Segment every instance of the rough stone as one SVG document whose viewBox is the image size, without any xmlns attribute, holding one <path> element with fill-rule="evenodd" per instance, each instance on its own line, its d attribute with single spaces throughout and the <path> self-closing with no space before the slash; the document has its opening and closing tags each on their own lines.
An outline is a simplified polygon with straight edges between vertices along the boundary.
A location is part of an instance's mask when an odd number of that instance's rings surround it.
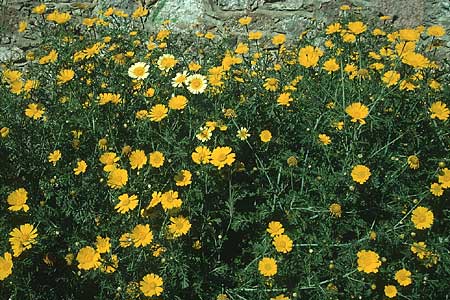
<svg viewBox="0 0 450 300">
<path fill-rule="evenodd" d="M 14 46 L 10 46 L 12 47 L 0 47 L 0 63 L 6 63 L 18 61 L 24 58 L 24 51 L 18 47 Z"/>
</svg>

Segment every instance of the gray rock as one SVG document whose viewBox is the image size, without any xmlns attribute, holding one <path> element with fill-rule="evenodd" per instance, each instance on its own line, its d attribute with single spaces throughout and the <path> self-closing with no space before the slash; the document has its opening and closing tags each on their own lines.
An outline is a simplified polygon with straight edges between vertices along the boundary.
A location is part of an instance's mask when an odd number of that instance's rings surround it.
<svg viewBox="0 0 450 300">
<path fill-rule="evenodd" d="M 15 46 L 11 46 L 13 47 L 0 47 L 0 63 L 4 63 L 13 62 L 20 60 L 24 58 L 24 51 L 19 48 Z"/>
</svg>

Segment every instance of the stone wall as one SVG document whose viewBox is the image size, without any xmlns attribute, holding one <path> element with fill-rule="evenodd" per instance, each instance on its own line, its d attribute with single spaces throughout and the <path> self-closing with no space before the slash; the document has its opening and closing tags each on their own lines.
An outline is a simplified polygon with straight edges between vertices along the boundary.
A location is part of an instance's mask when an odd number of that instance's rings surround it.
<svg viewBox="0 0 450 300">
<path fill-rule="evenodd" d="M 450 0 L 350 0 L 346 1 L 328 0 L 140 0 L 136 1 L 128 0 L 94 0 L 90 2 L 84 2 L 69 0 L 59 1 L 53 0 L 53 2 L 45 2 L 49 8 L 55 8 L 75 10 L 74 14 L 85 15 L 113 5 L 131 11 L 141 3 L 148 7 L 151 13 L 145 25 L 149 30 L 166 19 L 171 19 L 179 30 L 221 30 L 226 27 L 232 33 L 238 18 L 247 15 L 252 16 L 254 20 L 252 26 L 266 32 L 281 32 L 290 35 L 298 35 L 302 30 L 309 19 L 314 18 L 320 22 L 330 22 L 337 14 L 341 5 L 348 4 L 354 7 L 363 6 L 368 16 L 389 15 L 394 17 L 394 26 L 415 26 L 421 24 L 442 24 L 450 33 Z M 23 50 L 30 48 L 37 42 L 37 37 L 32 34 L 22 35 L 15 34 L 19 20 L 26 19 L 30 15 L 31 9 L 40 1 L 20 0 L 0 0 L 0 62 L 23 59 Z M 450 48 L 450 39 L 446 43 Z"/>
</svg>

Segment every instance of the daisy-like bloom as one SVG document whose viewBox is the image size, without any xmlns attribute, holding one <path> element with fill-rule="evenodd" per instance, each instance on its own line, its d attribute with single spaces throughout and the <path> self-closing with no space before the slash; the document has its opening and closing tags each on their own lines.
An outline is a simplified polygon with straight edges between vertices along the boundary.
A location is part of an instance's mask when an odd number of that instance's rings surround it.
<svg viewBox="0 0 450 300">
<path fill-rule="evenodd" d="M 164 164 L 165 158 L 162 152 L 158 151 L 153 151 L 155 152 L 150 153 L 149 158 L 149 162 L 151 166 L 155 168 L 159 168 Z"/>
<path fill-rule="evenodd" d="M 282 234 L 274 237 L 273 241 L 273 245 L 275 246 L 277 252 L 283 253 L 287 253 L 291 251 L 292 251 L 293 243 L 293 241 L 287 235 L 283 234 Z"/>
<path fill-rule="evenodd" d="M 195 148 L 195 153 L 194 151 L 191 155 L 192 160 L 197 164 L 208 164 L 210 161 L 211 156 L 211 152 L 207 147 L 203 146 L 199 146 Z"/>
<path fill-rule="evenodd" d="M 235 160 L 235 153 L 232 152 L 232 148 L 230 147 L 217 147 L 212 151 L 211 155 L 211 159 L 210 163 L 220 169 L 226 165 L 227 165 L 231 166 L 232 164 Z"/>
<path fill-rule="evenodd" d="M 419 40 L 420 38 L 420 33 L 418 30 L 410 28 L 406 28 L 404 29 L 400 29 L 398 33 L 399 33 L 399 36 L 400 40 L 405 41 L 410 41 L 414 42 Z"/>
<path fill-rule="evenodd" d="M 69 21 L 71 18 L 71 17 L 70 13 L 67 12 L 61 13 L 57 10 L 54 10 L 53 12 L 48 15 L 47 15 L 46 19 L 49 21 L 51 21 L 56 23 L 60 25 L 65 23 Z"/>
<path fill-rule="evenodd" d="M 450 188 L 450 170 L 447 168 L 445 168 L 441 170 L 441 175 L 438 176 L 438 182 L 441 184 L 442 188 L 447 189 L 445 188 Z"/>
<path fill-rule="evenodd" d="M 146 79 L 149 75 L 149 65 L 143 62 L 138 62 L 129 67 L 128 72 L 128 76 L 132 78 L 137 80 L 141 80 Z"/>
<path fill-rule="evenodd" d="M 277 264 L 275 260 L 275 259 L 269 257 L 265 257 L 261 259 L 258 264 L 258 269 L 261 274 L 261 275 L 269 277 L 275 275 L 277 272 Z"/>
<path fill-rule="evenodd" d="M 284 44 L 286 40 L 286 35 L 284 34 L 279 34 L 275 35 L 272 39 L 272 44 L 277 45 L 277 46 L 280 45 Z"/>
<path fill-rule="evenodd" d="M 56 167 L 56 163 L 60 160 L 62 156 L 60 150 L 56 150 L 49 154 L 48 158 L 48 162 L 52 163 L 54 167 L 55 165 Z"/>
<path fill-rule="evenodd" d="M 429 253 L 428 249 L 427 251 L 426 249 L 427 245 L 423 242 L 414 242 L 410 248 L 411 252 L 417 255 L 419 259 L 424 259 Z"/>
<path fill-rule="evenodd" d="M 358 35 L 366 31 L 367 30 L 367 26 L 362 22 L 361 21 L 358 21 L 354 22 L 349 22 L 347 26 L 351 33 Z"/>
<path fill-rule="evenodd" d="M 126 193 L 124 194 L 123 194 L 118 197 L 119 201 L 119 202 L 115 207 L 116 210 L 120 213 L 124 214 L 127 212 L 136 208 L 138 204 L 138 198 L 135 194 L 130 196 Z"/>
<path fill-rule="evenodd" d="M 353 180 L 358 183 L 361 184 L 363 184 L 368 180 L 371 175 L 370 169 L 367 167 L 363 165 L 355 165 L 357 166 L 353 167 L 351 174 Z"/>
<path fill-rule="evenodd" d="M 19 188 L 9 194 L 7 198 L 7 201 L 10 206 L 8 209 L 11 211 L 18 211 L 22 210 L 26 213 L 29 209 L 29 207 L 26 203 L 26 202 L 28 198 L 28 192 L 23 188 Z"/>
<path fill-rule="evenodd" d="M 342 30 L 341 25 L 340 23 L 335 23 L 328 25 L 325 32 L 328 35 L 335 34 L 333 33 L 338 33 Z"/>
<path fill-rule="evenodd" d="M 327 74 L 331 74 L 331 73 L 339 70 L 340 68 L 339 64 L 337 63 L 335 58 L 332 58 L 328 60 L 323 64 L 323 69 L 329 73 Z"/>
<path fill-rule="evenodd" d="M 294 101 L 293 100 L 290 93 L 281 93 L 278 98 L 277 101 L 278 105 L 285 106 L 290 106 L 290 102 Z"/>
<path fill-rule="evenodd" d="M 87 246 L 79 250 L 76 258 L 78 262 L 78 268 L 82 270 L 85 270 L 96 269 L 101 265 L 100 258 L 100 253 L 98 252 L 93 248 L 89 246 Z"/>
<path fill-rule="evenodd" d="M 7 127 L 4 127 L 0 128 L 0 135 L 2 138 L 6 138 L 9 134 L 10 129 Z"/>
<path fill-rule="evenodd" d="M 446 104 L 441 101 L 437 101 L 437 102 L 432 103 L 431 108 L 430 106 L 429 110 L 431 113 L 431 117 L 432 119 L 436 118 L 442 121 L 446 121 L 448 118 L 450 114 L 450 110 L 447 108 Z"/>
<path fill-rule="evenodd" d="M 105 253 L 109 252 L 111 247 L 110 238 L 108 237 L 102 238 L 104 237 L 98 236 L 96 238 L 96 251 L 99 253 Z"/>
<path fill-rule="evenodd" d="M 243 17 L 239 19 L 239 21 L 240 25 L 245 26 L 249 25 L 251 23 L 252 19 L 252 17 L 248 16 L 244 17 Z"/>
<path fill-rule="evenodd" d="M 136 150 L 132 151 L 129 158 L 131 167 L 133 169 L 141 169 L 147 162 L 147 157 L 144 151 L 142 150 Z"/>
<path fill-rule="evenodd" d="M 65 83 L 73 79 L 75 72 L 71 69 L 62 69 L 57 76 L 57 84 L 60 85 Z"/>
<path fill-rule="evenodd" d="M 153 234 L 148 224 L 142 225 L 143 224 L 139 224 L 134 227 L 134 228 L 130 234 L 130 238 L 131 238 L 133 242 L 135 247 L 146 246 L 152 242 L 153 238 Z"/>
<path fill-rule="evenodd" d="M 366 122 L 364 119 L 368 116 L 369 112 L 369 111 L 368 107 L 363 104 L 359 102 L 355 102 L 346 107 L 345 112 L 352 118 L 350 122 L 358 122 L 361 124 L 366 124 Z"/>
<path fill-rule="evenodd" d="M 23 33 L 26 30 L 27 26 L 27 22 L 25 21 L 20 21 L 18 25 L 18 31 L 19 33 Z"/>
<path fill-rule="evenodd" d="M 412 211 L 412 214 L 411 219 L 416 229 L 426 229 L 431 228 L 432 225 L 434 220 L 434 216 L 432 211 L 425 207 L 419 206 Z"/>
<path fill-rule="evenodd" d="M 263 130 L 260 134 L 260 140 L 265 143 L 269 142 L 272 138 L 272 135 L 270 131 L 268 130 Z"/>
<path fill-rule="evenodd" d="M 200 74 L 195 74 L 188 76 L 186 80 L 187 89 L 193 94 L 199 94 L 204 93 L 205 90 L 207 86 L 207 82 L 206 77 Z"/>
<path fill-rule="evenodd" d="M 130 233 L 123 233 L 119 239 L 119 243 L 120 247 L 125 248 L 126 248 L 132 245 L 132 241 Z"/>
<path fill-rule="evenodd" d="M 299 51 L 298 58 L 299 64 L 307 68 L 314 67 L 316 66 L 320 58 L 323 54 L 323 51 L 319 48 L 311 46 L 307 46 L 305 47 L 300 49 Z"/>
<path fill-rule="evenodd" d="M 390 298 L 394 298 L 397 294 L 397 288 L 393 285 L 386 285 L 384 288 L 384 292 L 387 297 Z"/>
<path fill-rule="evenodd" d="M 284 229 L 282 224 L 280 222 L 276 221 L 272 221 L 268 224 L 268 228 L 265 230 L 273 237 L 280 235 L 284 233 Z"/>
<path fill-rule="evenodd" d="M 181 207 L 182 203 L 182 200 L 178 198 L 178 192 L 171 190 L 169 190 L 161 195 L 161 203 L 162 207 L 165 211 L 169 209 L 177 208 Z"/>
<path fill-rule="evenodd" d="M 212 135 L 212 130 L 208 127 L 204 126 L 206 127 L 200 127 L 200 131 L 196 136 L 197 139 L 203 142 L 210 140 L 210 139 Z"/>
<path fill-rule="evenodd" d="M 376 252 L 369 250 L 359 250 L 357 254 L 358 271 L 364 272 L 367 273 L 377 273 L 378 269 L 381 265 L 381 261 L 379 260 L 379 256 Z"/>
<path fill-rule="evenodd" d="M 331 139 L 328 135 L 324 134 L 319 134 L 319 136 L 318 137 L 320 142 L 325 145 L 328 145 L 332 143 Z"/>
<path fill-rule="evenodd" d="M 342 209 L 341 205 L 337 203 L 334 203 L 329 206 L 329 208 L 330 214 L 334 217 L 340 218 L 342 214 Z"/>
<path fill-rule="evenodd" d="M 185 84 L 186 84 L 188 76 L 188 72 L 187 71 L 183 71 L 183 73 L 177 73 L 175 77 L 172 80 L 172 87 L 182 87 L 184 83 Z"/>
<path fill-rule="evenodd" d="M 53 49 L 46 55 L 40 58 L 38 62 L 40 64 L 44 64 L 53 63 L 57 61 L 58 57 L 58 53 L 57 51 Z"/>
<path fill-rule="evenodd" d="M 47 7 L 46 6 L 45 4 L 40 4 L 40 5 L 33 7 L 32 12 L 32 13 L 41 15 L 45 12 Z"/>
<path fill-rule="evenodd" d="M 175 110 L 183 110 L 186 106 L 188 102 L 187 98 L 185 96 L 181 95 L 170 97 L 168 105 L 170 109 Z"/>
<path fill-rule="evenodd" d="M 236 136 L 241 140 L 243 141 L 247 140 L 248 137 L 250 137 L 250 135 L 247 128 L 241 127 L 237 132 Z"/>
<path fill-rule="evenodd" d="M 177 64 L 178 60 L 176 60 L 174 56 L 170 54 L 165 54 L 161 56 L 160 56 L 157 62 L 158 68 L 162 71 L 168 71 L 174 67 Z"/>
<path fill-rule="evenodd" d="M 248 53 L 249 51 L 249 49 L 248 44 L 244 43 L 239 43 L 236 47 L 235 52 L 236 54 L 240 54 L 243 55 Z"/>
<path fill-rule="evenodd" d="M 159 122 L 165 118 L 167 117 L 168 109 L 165 105 L 161 104 L 155 104 L 151 109 L 149 114 L 150 120 L 155 122 Z"/>
<path fill-rule="evenodd" d="M 85 161 L 83 160 L 81 160 L 77 162 L 77 167 L 73 169 L 73 171 L 75 175 L 79 175 L 86 172 L 87 168 L 87 165 Z"/>
<path fill-rule="evenodd" d="M 0 255 L 0 281 L 2 281 L 6 278 L 11 274 L 12 274 L 12 269 L 13 265 L 12 258 L 11 254 L 9 252 L 5 252 L 2 258 Z"/>
<path fill-rule="evenodd" d="M 34 103 L 32 103 L 28 105 L 27 109 L 25 109 L 25 114 L 26 116 L 35 120 L 41 118 L 44 113 L 45 109 L 40 104 Z"/>
<path fill-rule="evenodd" d="M 407 162 L 408 164 L 411 169 L 418 169 L 420 165 L 420 161 L 418 157 L 415 155 L 410 155 L 409 157 L 408 155 Z"/>
<path fill-rule="evenodd" d="M 109 260 L 106 261 L 106 265 L 101 265 L 100 270 L 103 272 L 108 273 L 112 273 L 116 271 L 118 267 L 118 261 L 119 263 L 118 256 L 115 254 L 114 254 L 110 256 Z"/>
<path fill-rule="evenodd" d="M 156 296 L 160 296 L 163 291 L 163 279 L 159 276 L 155 274 L 154 275 L 153 273 L 145 275 L 140 283 L 140 289 L 145 296 L 149 297 Z"/>
<path fill-rule="evenodd" d="M 181 171 L 177 173 L 174 177 L 175 183 L 176 181 L 176 186 L 186 186 L 191 184 L 192 182 L 192 175 L 190 171 L 186 170 L 181 170 Z"/>
<path fill-rule="evenodd" d="M 31 249 L 32 245 L 37 243 L 36 238 L 38 236 L 37 231 L 33 225 L 27 223 L 22 225 L 18 228 L 14 228 L 9 234 L 10 236 L 9 241 L 13 250 L 13 256 L 18 257 L 24 250 Z"/>
<path fill-rule="evenodd" d="M 121 158 L 117 157 L 117 154 L 113 152 L 106 152 L 102 154 L 99 159 L 100 162 L 105 165 L 103 169 L 106 172 L 110 172 L 115 169 L 116 169 L 117 165 L 117 161 Z"/>
<path fill-rule="evenodd" d="M 432 183 L 430 187 L 430 192 L 435 196 L 439 197 L 443 195 L 444 191 L 441 184 L 437 183 Z"/>
<path fill-rule="evenodd" d="M 396 72 L 398 71 L 392 71 L 392 70 L 384 73 L 381 80 L 384 83 L 389 87 L 393 85 L 397 84 L 400 78 L 400 73 Z"/>
<path fill-rule="evenodd" d="M 250 31 L 248 34 L 248 39 L 251 40 L 258 40 L 262 38 L 263 34 L 261 31 Z"/>
<path fill-rule="evenodd" d="M 108 180 L 107 182 L 108 186 L 114 189 L 119 189 L 123 187 L 127 183 L 128 179 L 128 175 L 126 170 L 118 168 L 111 171 L 108 176 Z"/>
<path fill-rule="evenodd" d="M 417 70 L 423 69 L 429 66 L 429 61 L 426 57 L 419 53 L 411 52 L 406 52 L 402 57 L 402 61 L 403 63 L 413 67 L 415 69 L 419 69 Z"/>
<path fill-rule="evenodd" d="M 136 9 L 132 14 L 132 18 L 138 18 L 143 17 L 148 15 L 149 11 L 144 7 L 141 6 L 137 8 Z"/>
<path fill-rule="evenodd" d="M 279 80 L 271 77 L 266 79 L 263 85 L 264 89 L 266 89 L 268 91 L 272 91 L 272 92 L 277 90 L 279 85 Z"/>
<path fill-rule="evenodd" d="M 427 30 L 427 34 L 430 36 L 439 37 L 441 37 L 445 35 L 445 31 L 444 27 L 437 25 L 432 25 L 434 26 L 430 26 Z"/>
<path fill-rule="evenodd" d="M 395 273 L 395 280 L 402 286 L 407 286 L 411 284 L 412 282 L 411 276 L 411 272 L 403 268 Z"/>
<path fill-rule="evenodd" d="M 163 193 L 159 192 L 156 191 L 152 193 L 152 198 L 149 204 L 148 203 L 148 208 L 154 207 L 160 203 L 161 202 L 162 194 Z"/>
<path fill-rule="evenodd" d="M 191 227 L 191 224 L 188 219 L 182 216 L 177 216 L 179 217 L 170 217 L 171 224 L 169 224 L 168 228 L 173 237 L 178 237 L 187 234 Z"/>
<path fill-rule="evenodd" d="M 100 93 L 99 96 L 99 105 L 104 105 L 111 102 L 111 103 L 116 104 L 120 103 L 122 101 L 121 96 L 120 94 L 108 93 Z"/>
</svg>

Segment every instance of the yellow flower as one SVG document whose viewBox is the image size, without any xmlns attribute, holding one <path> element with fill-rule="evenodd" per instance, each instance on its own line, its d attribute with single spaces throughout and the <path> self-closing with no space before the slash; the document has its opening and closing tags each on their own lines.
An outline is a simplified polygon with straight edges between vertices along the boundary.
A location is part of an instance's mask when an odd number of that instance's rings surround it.
<svg viewBox="0 0 450 300">
<path fill-rule="evenodd" d="M 78 262 L 78 268 L 82 270 L 85 270 L 96 269 L 101 265 L 100 258 L 100 253 L 99 253 L 93 248 L 89 246 L 87 246 L 79 250 L 76 258 Z"/>
<path fill-rule="evenodd" d="M 386 285 L 384 288 L 384 292 L 387 297 L 390 298 L 394 298 L 397 294 L 397 290 L 395 286 L 391 285 Z"/>
<path fill-rule="evenodd" d="M 80 175 L 81 173 L 85 173 L 87 169 L 87 165 L 85 161 L 83 160 L 81 160 L 77 162 L 77 167 L 73 169 L 75 175 Z"/>
<path fill-rule="evenodd" d="M 123 214 L 127 212 L 136 208 L 138 204 L 139 203 L 138 198 L 135 194 L 130 196 L 126 193 L 121 195 L 118 198 L 120 202 L 115 206 L 115 208 L 118 212 Z"/>
<path fill-rule="evenodd" d="M 158 58 L 157 64 L 159 69 L 162 71 L 168 71 L 174 67 L 178 62 L 173 55 L 169 54 L 164 54 Z"/>
<path fill-rule="evenodd" d="M 116 169 L 117 163 L 115 162 L 119 161 L 119 157 L 117 157 L 116 153 L 112 152 L 106 152 L 102 154 L 99 159 L 100 162 L 105 165 L 103 169 L 106 172 L 110 172 L 115 169 Z"/>
<path fill-rule="evenodd" d="M 236 135 L 239 139 L 243 141 L 247 140 L 248 137 L 250 137 L 250 135 L 247 128 L 241 127 L 238 131 Z"/>
<path fill-rule="evenodd" d="M 381 265 L 381 263 L 379 259 L 379 255 L 375 252 L 370 250 L 361 250 L 357 252 L 358 261 L 357 259 L 358 266 L 357 270 L 362 272 L 369 273 L 377 273 L 378 269 Z"/>
<path fill-rule="evenodd" d="M 106 93 L 100 93 L 99 96 L 99 105 L 104 105 L 110 102 L 114 104 L 117 104 L 121 102 L 121 96 L 120 94 Z"/>
<path fill-rule="evenodd" d="M 408 28 L 404 28 L 406 29 L 400 29 L 399 32 L 399 36 L 401 40 L 406 41 L 412 41 L 414 42 L 419 40 L 420 36 L 420 32 L 414 29 Z"/>
<path fill-rule="evenodd" d="M 353 34 L 358 35 L 366 31 L 367 27 L 364 23 L 360 21 L 355 21 L 357 22 L 349 22 L 347 26 L 348 28 Z"/>
<path fill-rule="evenodd" d="M 328 25 L 325 32 L 328 35 L 332 35 L 330 34 L 338 33 L 342 30 L 341 28 L 341 24 L 339 23 L 334 23 L 329 25 Z"/>
<path fill-rule="evenodd" d="M 12 269 L 13 265 L 12 258 L 11 254 L 9 252 L 5 252 L 2 258 L 0 255 L 0 281 L 2 281 L 6 278 L 11 274 L 12 274 Z"/>
<path fill-rule="evenodd" d="M 155 104 L 151 109 L 149 114 L 150 118 L 150 120 L 155 122 L 159 122 L 165 118 L 167 117 L 168 109 L 165 105 L 161 104 Z"/>
<path fill-rule="evenodd" d="M 402 286 L 407 286 L 411 284 L 412 283 L 411 276 L 411 272 L 403 268 L 395 273 L 395 280 Z"/>
<path fill-rule="evenodd" d="M 226 165 L 227 165 L 231 166 L 232 164 L 235 160 L 235 153 L 232 152 L 232 148 L 230 147 L 217 147 L 212 151 L 211 155 L 211 159 L 210 163 L 220 169 Z"/>
<path fill-rule="evenodd" d="M 45 4 L 41 4 L 37 6 L 32 9 L 32 13 L 42 15 L 46 10 L 46 6 Z"/>
<path fill-rule="evenodd" d="M 332 216 L 340 218 L 342 214 L 342 209 L 341 205 L 337 203 L 334 203 L 329 206 L 329 210 Z"/>
<path fill-rule="evenodd" d="M 417 255 L 419 259 L 424 259 L 429 253 L 430 252 L 426 250 L 426 244 L 423 242 L 414 242 L 410 248 L 411 252 Z"/>
<path fill-rule="evenodd" d="M 182 216 L 177 216 L 179 217 L 170 217 L 171 224 L 169 224 L 168 229 L 169 227 L 169 231 L 173 236 L 174 237 L 178 237 L 187 234 L 191 227 L 191 222 L 190 224 L 189 220 Z"/>
<path fill-rule="evenodd" d="M 270 300 L 289 300 L 291 299 L 283 294 L 279 294 L 281 295 L 277 295 L 276 297 L 271 297 Z"/>
<path fill-rule="evenodd" d="M 239 43 L 236 47 L 235 52 L 237 54 L 243 54 L 241 55 L 248 53 L 249 49 L 248 44 L 243 43 Z"/>
<path fill-rule="evenodd" d="M 18 31 L 19 33 L 23 33 L 26 30 L 27 26 L 27 22 L 25 21 L 20 21 L 18 25 Z"/>
<path fill-rule="evenodd" d="M 270 131 L 268 130 L 263 130 L 260 134 L 260 140 L 265 143 L 269 142 L 272 138 L 272 135 Z"/>
<path fill-rule="evenodd" d="M 141 6 L 137 8 L 136 9 L 132 14 L 132 18 L 138 18 L 143 17 L 147 15 L 148 15 L 149 11 L 144 7 Z"/>
<path fill-rule="evenodd" d="M 7 127 L 4 127 L 0 128 L 0 135 L 2 138 L 6 138 L 9 134 L 10 129 Z"/>
<path fill-rule="evenodd" d="M 20 255 L 24 250 L 31 249 L 32 245 L 37 243 L 35 238 L 38 236 L 37 231 L 32 225 L 27 223 L 22 225 L 18 228 L 14 228 L 9 234 L 11 236 L 9 239 L 13 252 L 13 256 L 16 257 Z"/>
<path fill-rule="evenodd" d="M 137 168 L 138 170 L 142 168 L 147 162 L 147 157 L 144 151 L 142 150 L 135 150 L 133 151 L 132 151 L 129 158 L 131 167 L 132 169 L 136 169 Z"/>
<path fill-rule="evenodd" d="M 447 108 L 446 104 L 441 101 L 437 101 L 437 102 L 432 103 L 431 108 L 430 106 L 429 110 L 431 113 L 431 117 L 432 119 L 436 118 L 442 121 L 446 121 L 448 118 L 450 114 L 450 110 Z"/>
<path fill-rule="evenodd" d="M 54 167 L 55 166 L 56 166 L 57 161 L 59 161 L 60 160 L 62 156 L 60 151 L 58 150 L 57 150 L 53 151 L 53 152 L 49 154 L 48 158 L 48 162 L 52 163 Z"/>
<path fill-rule="evenodd" d="M 411 169 L 418 169 L 420 165 L 420 161 L 418 157 L 415 155 L 410 155 L 409 157 L 408 155 L 407 162 L 408 164 Z"/>
<path fill-rule="evenodd" d="M 145 275 L 140 283 L 140 289 L 143 293 L 146 297 L 158 296 L 163 292 L 162 284 L 163 286 L 163 281 L 161 277 L 155 274 L 154 275 L 153 273 Z"/>
<path fill-rule="evenodd" d="M 425 207 L 419 206 L 412 211 L 412 215 L 411 219 L 414 224 L 415 228 L 420 229 L 426 229 L 431 228 L 432 225 L 434 220 L 434 216 L 432 211 Z"/>
<path fill-rule="evenodd" d="M 132 245 L 132 240 L 130 234 L 131 233 L 123 233 L 119 239 L 119 243 L 120 247 L 125 248 L 126 248 Z"/>
<path fill-rule="evenodd" d="M 284 229 L 282 224 L 280 222 L 276 221 L 272 221 L 268 224 L 268 228 L 265 230 L 273 237 L 280 235 L 284 233 Z"/>
<path fill-rule="evenodd" d="M 277 264 L 274 258 L 265 257 L 261 259 L 258 264 L 258 269 L 260 273 L 264 276 L 272 276 L 276 274 L 277 272 Z"/>
<path fill-rule="evenodd" d="M 7 198 L 7 201 L 10 206 L 8 209 L 11 211 L 19 211 L 23 209 L 24 212 L 27 212 L 29 210 L 29 206 L 26 203 L 26 202 L 28 198 L 28 192 L 23 188 L 19 188 L 9 194 Z"/>
<path fill-rule="evenodd" d="M 57 84 L 60 85 L 65 83 L 73 79 L 75 72 L 71 69 L 64 69 L 60 71 L 57 77 Z"/>
<path fill-rule="evenodd" d="M 44 64 L 53 63 L 57 61 L 58 57 L 58 52 L 55 50 L 51 50 L 47 55 L 40 58 L 38 62 L 40 64 Z"/>
<path fill-rule="evenodd" d="M 109 174 L 107 183 L 110 188 L 117 189 L 122 188 L 127 183 L 128 179 L 128 175 L 126 170 L 124 169 L 113 169 Z"/>
<path fill-rule="evenodd" d="M 438 182 L 441 183 L 442 188 L 447 189 L 445 188 L 450 188 L 450 170 L 447 168 L 445 168 L 441 170 L 441 175 L 438 176 Z"/>
<path fill-rule="evenodd" d="M 275 246 L 277 252 L 285 253 L 292 252 L 293 242 L 287 235 L 283 234 L 282 234 L 274 237 L 273 241 L 273 245 Z"/>
<path fill-rule="evenodd" d="M 437 183 L 432 183 L 430 187 L 430 192 L 435 196 L 439 197 L 443 195 L 444 191 L 441 184 Z"/>
<path fill-rule="evenodd" d="M 53 12 L 48 15 L 47 15 L 46 19 L 49 21 L 52 21 L 58 24 L 63 24 L 67 22 L 71 19 L 71 17 L 70 13 L 67 12 L 61 13 L 57 10 L 54 10 Z"/>
<path fill-rule="evenodd" d="M 175 110 L 183 110 L 186 106 L 188 102 L 187 98 L 185 96 L 181 95 L 177 95 L 170 98 L 168 105 L 170 109 Z"/>
<path fill-rule="evenodd" d="M 192 182 L 191 180 L 192 176 L 191 172 L 187 170 L 182 170 L 176 174 L 174 178 L 175 182 L 176 182 L 176 186 L 186 186 L 191 184 Z"/>
<path fill-rule="evenodd" d="M 370 169 L 367 167 L 363 165 L 355 165 L 357 166 L 353 167 L 351 174 L 353 180 L 358 183 L 360 184 L 364 184 L 368 179 L 371 175 Z"/>
<path fill-rule="evenodd" d="M 257 40 L 261 39 L 263 34 L 262 33 L 261 31 L 250 31 L 248 34 L 248 39 L 251 40 Z"/>
<path fill-rule="evenodd" d="M 195 74 L 188 76 L 186 80 L 187 88 L 192 94 L 199 94 L 204 93 L 205 90 L 207 86 L 207 81 L 205 76 L 198 74 Z"/>
<path fill-rule="evenodd" d="M 96 251 L 99 253 L 105 253 L 109 252 L 111 247 L 110 238 L 108 237 L 102 238 L 104 237 L 98 236 L 96 238 Z"/>
<path fill-rule="evenodd" d="M 328 135 L 324 134 L 319 134 L 319 136 L 318 137 L 320 142 L 325 145 L 328 145 L 332 143 L 331 139 Z"/>
<path fill-rule="evenodd" d="M 314 67 L 316 66 L 320 58 L 323 54 L 323 51 L 316 47 L 311 46 L 307 46 L 305 47 L 300 49 L 299 51 L 298 58 L 299 64 L 307 68 Z"/>
<path fill-rule="evenodd" d="M 130 234 L 130 237 L 133 242 L 135 247 L 146 246 L 152 242 L 153 238 L 153 234 L 148 224 L 142 225 L 143 224 L 139 224 L 134 227 L 134 228 Z"/>
<path fill-rule="evenodd" d="M 252 20 L 252 18 L 248 16 L 247 17 L 243 17 L 239 19 L 239 21 L 240 25 L 245 26 L 250 24 Z"/>
<path fill-rule="evenodd" d="M 145 79 L 148 77 L 149 73 L 149 65 L 143 62 L 138 62 L 129 67 L 128 72 L 128 76 L 134 79 L 141 80 Z"/>
<path fill-rule="evenodd" d="M 162 207 L 165 211 L 169 209 L 177 208 L 181 207 L 182 203 L 182 200 L 178 198 L 178 192 L 171 190 L 169 190 L 161 195 L 161 203 Z"/>
<path fill-rule="evenodd" d="M 150 165 L 155 168 L 160 168 L 164 163 L 165 158 L 164 157 L 163 153 L 159 151 L 155 151 L 151 153 L 150 153 L 149 157 Z"/>
<path fill-rule="evenodd" d="M 284 34 L 279 34 L 275 35 L 272 39 L 272 44 L 276 45 L 280 45 L 284 43 L 285 43 L 286 39 L 286 35 Z"/>
<path fill-rule="evenodd" d="M 277 90 L 278 88 L 278 83 L 279 83 L 278 79 L 274 78 L 267 78 L 264 83 L 263 86 L 267 91 L 272 91 L 272 92 Z"/>
<path fill-rule="evenodd" d="M 278 98 L 277 101 L 278 105 L 286 106 L 290 106 L 290 102 L 294 101 L 293 100 L 290 93 L 281 93 Z"/>
<path fill-rule="evenodd" d="M 323 65 L 323 69 L 326 70 L 330 75 L 333 72 L 338 71 L 340 68 L 339 64 L 337 63 L 335 58 L 334 58 L 327 60 Z"/>
<path fill-rule="evenodd" d="M 195 153 L 194 151 L 191 155 L 192 160 L 197 164 L 208 164 L 210 160 L 211 156 L 211 152 L 207 147 L 203 146 L 199 146 L 195 148 Z"/>
<path fill-rule="evenodd" d="M 402 57 L 402 62 L 416 69 L 421 69 L 425 68 L 429 65 L 429 61 L 426 57 L 421 54 L 413 52 L 406 52 Z"/>
<path fill-rule="evenodd" d="M 363 104 L 359 102 L 355 102 L 357 103 L 353 103 L 346 107 L 345 112 L 352 118 L 350 122 L 358 122 L 361 124 L 366 124 L 365 120 L 364 119 L 368 116 L 369 112 L 369 111 L 368 107 Z"/>
<path fill-rule="evenodd" d="M 30 118 L 32 118 L 35 120 L 36 120 L 42 117 L 43 113 L 44 115 L 45 108 L 41 107 L 40 104 L 32 103 L 30 104 L 29 104 L 27 109 L 25 111 L 25 115 Z"/>
<path fill-rule="evenodd" d="M 445 35 L 445 31 L 444 27 L 437 25 L 432 25 L 434 26 L 430 26 L 427 30 L 427 34 L 430 36 L 439 37 L 441 37 Z"/>
<path fill-rule="evenodd" d="M 393 85 L 397 84 L 400 78 L 400 73 L 396 72 L 398 71 L 394 71 L 390 70 L 392 71 L 388 71 L 383 74 L 382 81 L 384 83 L 389 87 Z"/>
</svg>

